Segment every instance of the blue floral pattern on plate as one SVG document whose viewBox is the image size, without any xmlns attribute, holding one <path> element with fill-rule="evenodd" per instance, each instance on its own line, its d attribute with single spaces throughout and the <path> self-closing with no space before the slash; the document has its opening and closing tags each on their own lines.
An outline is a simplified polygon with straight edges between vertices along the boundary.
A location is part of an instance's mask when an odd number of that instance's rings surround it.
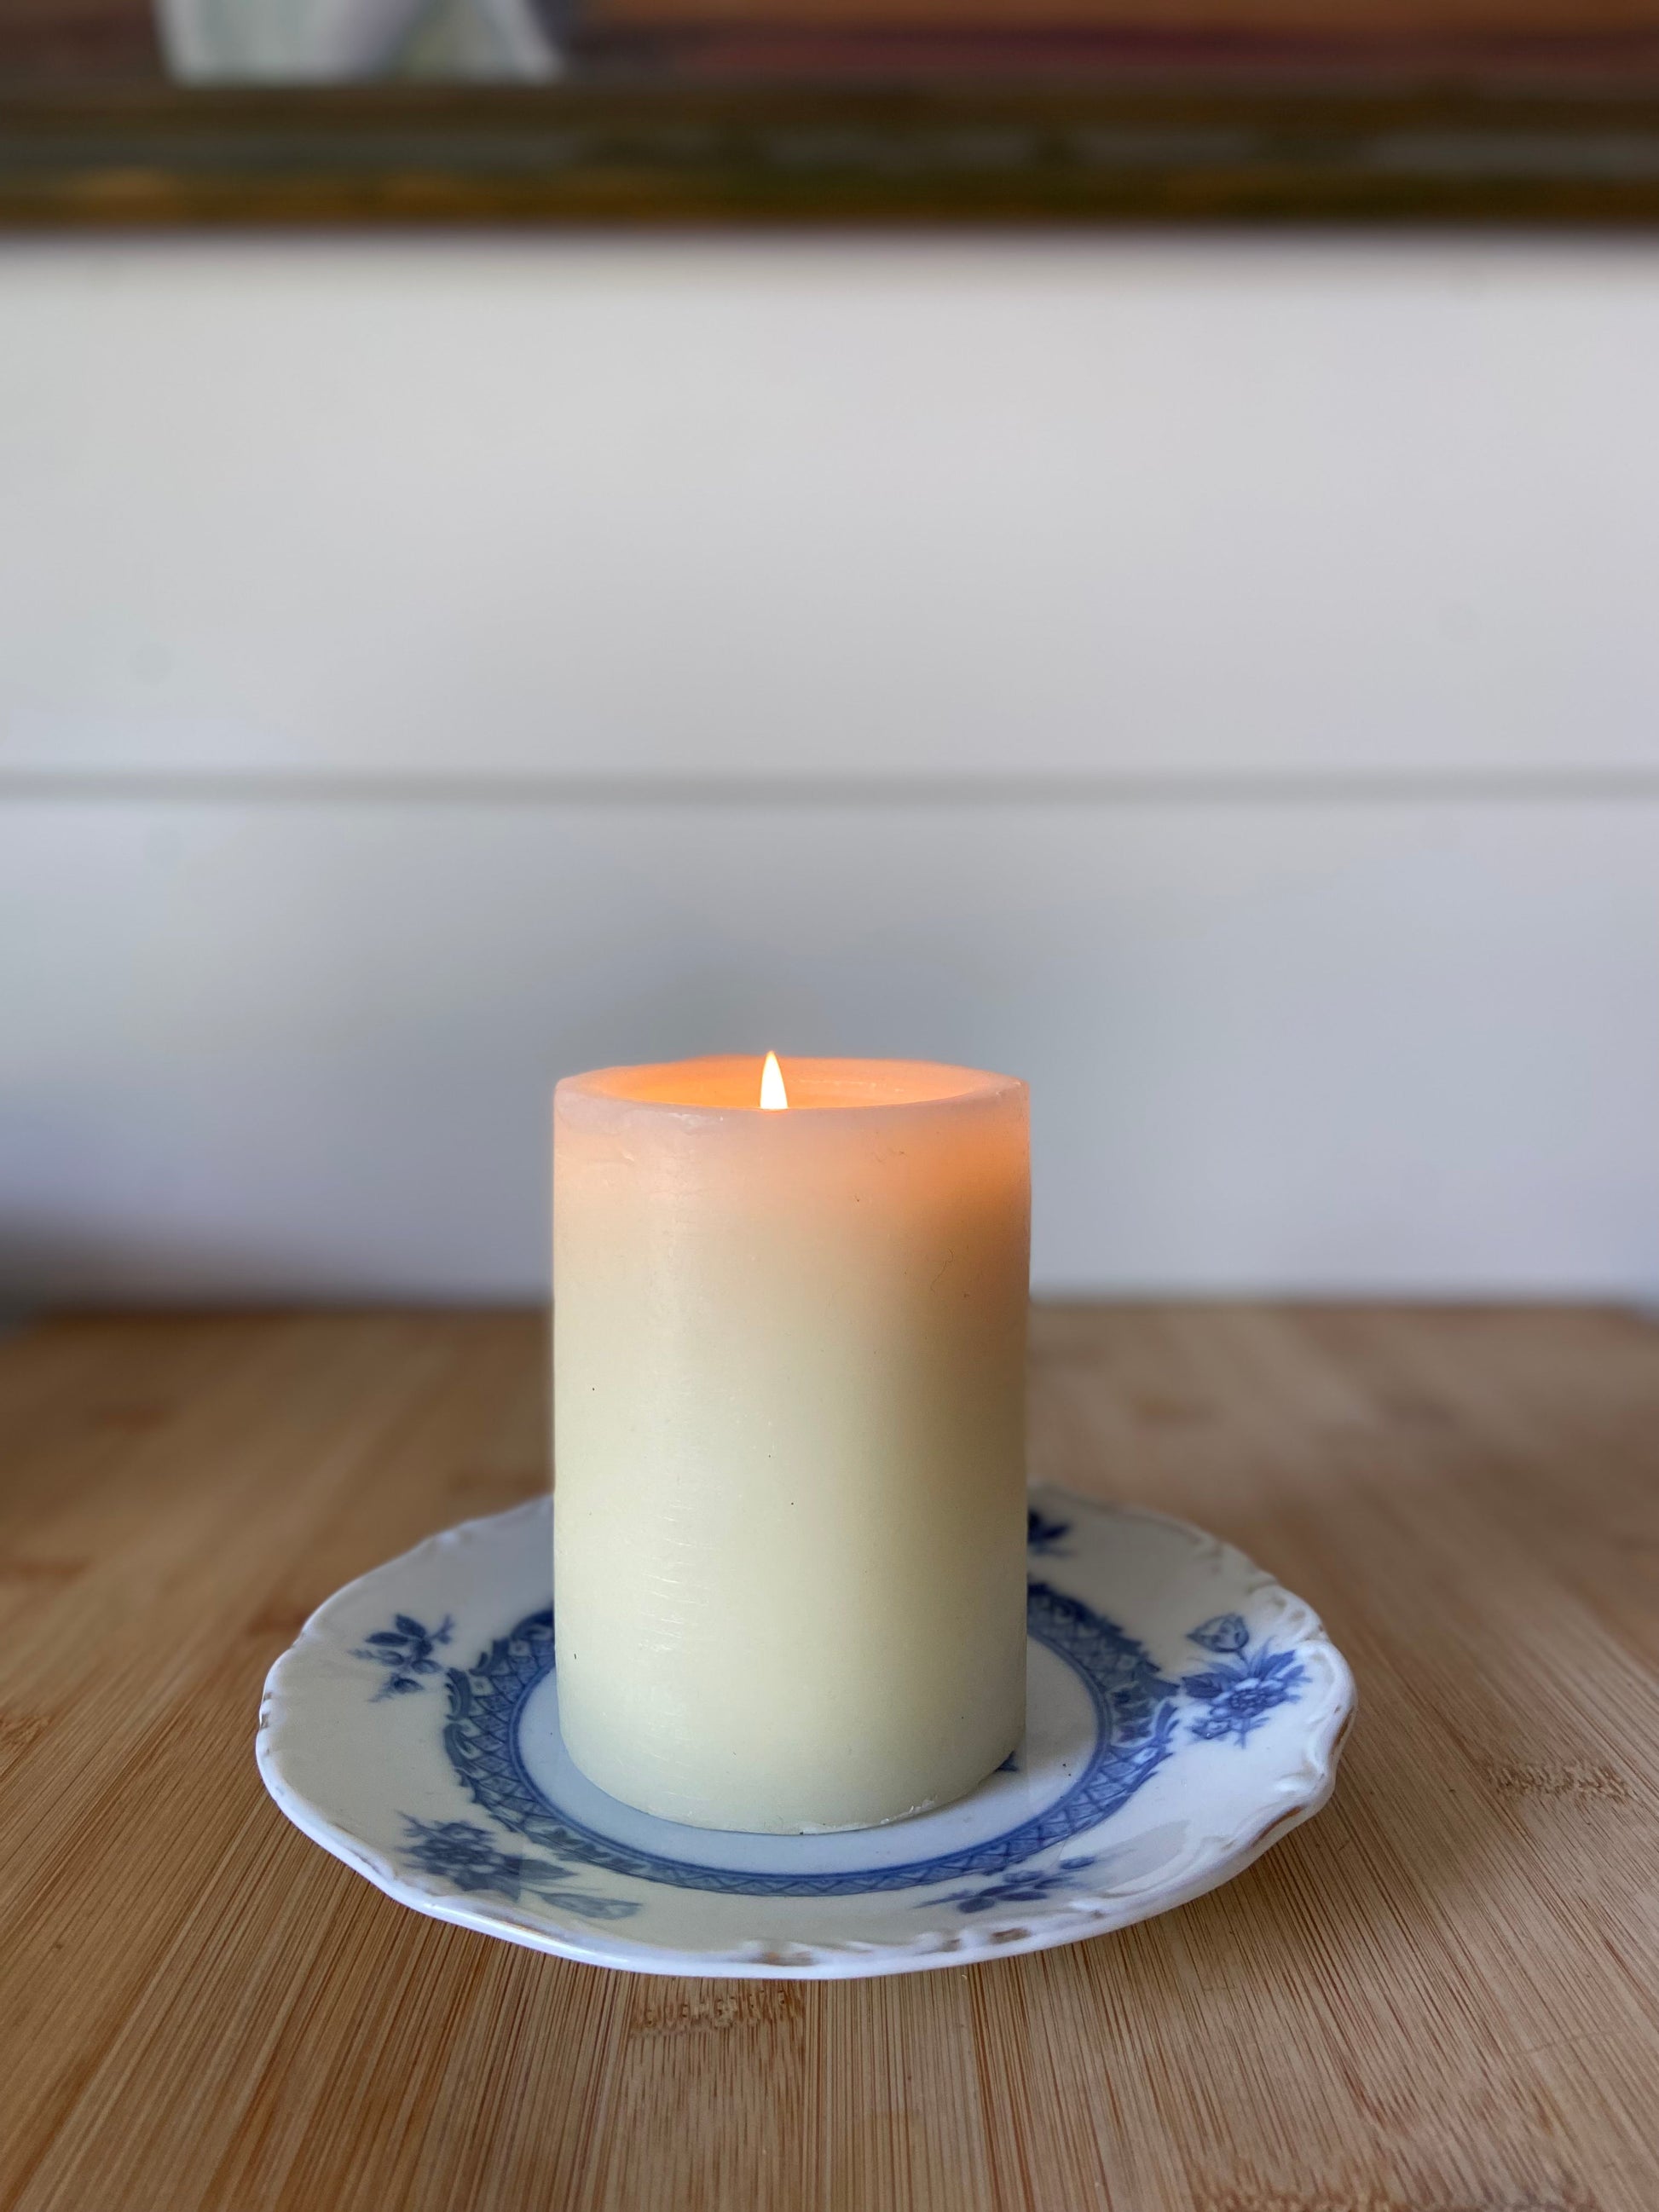
<svg viewBox="0 0 1659 2212">
<path fill-rule="evenodd" d="M 1070 1533 L 1071 1524 L 1048 1516 L 1035 1507 L 1028 1507 L 1027 1525 L 1027 1548 L 1035 1556 L 1065 1556 L 1062 1547 L 1064 1540 Z"/>
<path fill-rule="evenodd" d="M 592 1829 L 542 1795 L 526 1768 L 518 1741 L 525 1705 L 554 1664 L 554 1629 L 550 1608 L 529 1616 L 483 1653 L 472 1668 L 449 1669 L 449 1717 L 443 1732 L 444 1747 L 457 1776 L 475 1802 L 499 1825 L 564 1856 L 611 1873 L 674 1887 L 752 1897 L 836 1897 L 908 1888 L 1003 1871 L 1107 1819 L 1122 1807 L 1170 1756 L 1176 1735 L 1179 1686 L 1159 1673 L 1140 1644 L 1079 1600 L 1034 1581 L 1028 1585 L 1028 1632 L 1074 1669 L 1091 1700 L 1096 1731 L 1093 1748 L 1071 1786 L 1055 1803 L 1000 1835 L 952 1853 L 854 1872 L 768 1873 L 715 1867 L 624 1844 Z"/>
<path fill-rule="evenodd" d="M 471 1668 L 450 1668 L 444 1747 L 455 1772 L 475 1802 L 503 1827 L 595 1869 L 672 1886 L 763 1897 L 854 1895 L 986 1875 L 1000 1877 L 983 1888 L 957 1892 L 942 1900 L 971 1914 L 999 1904 L 1037 1901 L 1094 1863 L 1092 1856 L 1068 1858 L 1048 1871 L 1011 1871 L 1071 1835 L 1097 1826 L 1126 1803 L 1169 1757 L 1178 1729 L 1177 1701 L 1183 1695 L 1206 1708 L 1189 1725 L 1194 1740 L 1243 1744 L 1274 1708 L 1296 1700 L 1306 1676 L 1296 1653 L 1252 1644 L 1247 1622 L 1236 1612 L 1212 1617 L 1188 1632 L 1188 1639 L 1215 1656 L 1216 1664 L 1173 1682 L 1159 1674 L 1139 1643 L 1079 1601 L 1034 1580 L 1028 1584 L 1028 1633 L 1066 1660 L 1083 1680 L 1095 1705 L 1097 1742 L 1083 1773 L 1057 1804 L 1001 1835 L 950 1856 L 848 1874 L 773 1875 L 712 1868 L 617 1844 L 548 1800 L 531 1778 L 519 1750 L 518 1733 L 527 1698 L 554 1666 L 552 1612 L 532 1614 L 483 1652 Z M 568 1878 L 570 1868 L 500 1851 L 476 1825 L 410 1823 L 419 1839 L 404 1856 L 431 1874 L 448 1874 L 459 1888 L 517 1897 L 520 1887 L 601 1917 L 616 1901 L 546 1891 L 540 1882 Z M 432 1651 L 450 1639 L 450 1616 L 435 1631 L 400 1613 L 390 1630 L 372 1633 L 353 1656 L 394 1669 L 376 1698 L 422 1688 L 419 1677 L 441 1672 Z M 1071 1526 L 1030 1510 L 1027 1545 L 1037 1554 L 1054 1553 Z M 1000 1771 L 1019 1771 L 1012 1757 Z"/>
<path fill-rule="evenodd" d="M 427 1686 L 421 1678 L 437 1675 L 444 1669 L 433 1653 L 450 1642 L 453 1629 L 453 1617 L 446 1614 L 437 1628 L 430 1630 L 412 1616 L 400 1612 L 395 1615 L 392 1626 L 371 1633 L 352 1656 L 390 1670 L 374 1695 L 377 1702 L 389 1696 L 418 1693 Z"/>
<path fill-rule="evenodd" d="M 1018 1905 L 1044 1901 L 1054 1893 L 1076 1887 L 1081 1873 L 1098 1863 L 1095 1853 L 1068 1857 L 1047 1871 L 1018 1869 L 978 1889 L 957 1892 L 930 1903 L 952 1904 L 962 1914 L 974 1915 L 1006 1905 Z"/>
<path fill-rule="evenodd" d="M 407 1863 L 443 1879 L 464 1893 L 490 1893 L 516 1903 L 526 1891 L 551 1905 L 592 1919 L 618 1919 L 630 1917 L 640 1909 L 637 1901 L 600 1896 L 567 1886 L 573 1869 L 548 1860 L 503 1852 L 483 1828 L 460 1820 L 431 1824 L 404 1815 L 411 1841 L 402 1854 Z"/>
<path fill-rule="evenodd" d="M 1039 1488 L 1030 1501 L 1031 1730 L 1013 1763 L 968 1798 L 871 1835 L 763 1838 L 695 1834 L 610 1803 L 574 1770 L 558 1746 L 547 1569 L 552 1528 L 545 1501 L 442 1534 L 331 1598 L 272 1669 L 258 1738 L 261 1771 L 279 1804 L 308 1834 L 406 1905 L 543 1949 L 636 1970 L 811 1978 L 894 1972 L 1042 1948 L 1129 1923 L 1225 1879 L 1324 1801 L 1352 1698 L 1347 1668 L 1310 1612 L 1235 1552 L 1185 1525 Z"/>
<path fill-rule="evenodd" d="M 1249 1627 L 1241 1615 L 1232 1612 L 1210 1620 L 1189 1632 L 1188 1639 L 1215 1655 L 1218 1663 L 1182 1678 L 1180 1686 L 1188 1697 L 1202 1702 L 1207 1709 L 1191 1724 L 1194 1738 L 1206 1741 L 1231 1740 L 1241 1747 L 1274 1709 L 1296 1700 L 1306 1680 L 1305 1670 L 1294 1650 L 1278 1650 L 1265 1641 L 1252 1650 Z"/>
</svg>

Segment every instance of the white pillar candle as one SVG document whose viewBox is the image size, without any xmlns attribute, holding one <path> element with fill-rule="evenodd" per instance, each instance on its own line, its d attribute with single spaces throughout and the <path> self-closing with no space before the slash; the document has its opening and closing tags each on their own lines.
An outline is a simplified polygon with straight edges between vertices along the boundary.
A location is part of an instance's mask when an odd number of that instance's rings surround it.
<svg viewBox="0 0 1659 2212">
<path fill-rule="evenodd" d="M 562 1731 L 576 1765 L 611 1795 L 659 1816 L 708 1827 L 796 1832 L 873 1825 L 963 1796 L 1006 1758 L 1024 1728 L 1025 1655 L 1024 1382 L 1029 1255 L 1028 1091 L 1016 1079 L 921 1062 L 786 1060 L 787 1100 L 762 1102 L 760 1060 L 724 1058 L 590 1073 L 558 1084 L 555 1110 L 556 1652 Z"/>
</svg>

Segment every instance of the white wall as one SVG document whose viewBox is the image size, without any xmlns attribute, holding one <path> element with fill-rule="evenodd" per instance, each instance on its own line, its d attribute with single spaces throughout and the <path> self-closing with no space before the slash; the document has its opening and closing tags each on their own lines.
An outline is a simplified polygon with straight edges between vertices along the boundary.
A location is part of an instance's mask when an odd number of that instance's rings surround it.
<svg viewBox="0 0 1659 2212">
<path fill-rule="evenodd" d="M 546 1089 L 568 1067 L 708 1048 L 920 1052 L 1016 1069 L 1036 1088 L 1037 1277 L 1048 1287 L 1653 1293 L 1659 1280 L 1659 245 L 1507 241 L 605 242 L 525 240 L 13 243 L 0 250 L 0 1285 L 14 1297 L 534 1294 L 544 1279 Z"/>
</svg>

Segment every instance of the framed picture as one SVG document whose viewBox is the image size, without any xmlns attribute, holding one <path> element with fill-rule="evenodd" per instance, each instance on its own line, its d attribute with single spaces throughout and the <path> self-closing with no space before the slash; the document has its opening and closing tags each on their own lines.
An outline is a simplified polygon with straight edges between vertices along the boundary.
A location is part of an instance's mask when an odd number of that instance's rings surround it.
<svg viewBox="0 0 1659 2212">
<path fill-rule="evenodd" d="M 0 21 L 0 221 L 17 225 L 568 221 L 579 223 L 1404 222 L 1630 224 L 1659 220 L 1659 0 L 14 0 Z"/>
</svg>

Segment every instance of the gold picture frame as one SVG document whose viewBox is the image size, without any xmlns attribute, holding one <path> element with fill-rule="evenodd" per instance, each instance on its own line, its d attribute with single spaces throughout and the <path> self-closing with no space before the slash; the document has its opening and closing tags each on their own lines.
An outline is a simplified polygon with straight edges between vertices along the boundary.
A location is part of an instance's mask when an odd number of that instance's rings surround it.
<svg viewBox="0 0 1659 2212">
<path fill-rule="evenodd" d="M 177 224 L 1381 223 L 1646 224 L 1659 219 L 1659 0 L 1355 0 L 1335 34 L 1304 0 L 1215 0 L 1205 13 L 1170 0 L 599 0 L 559 20 L 563 76 L 547 82 L 179 83 L 168 81 L 144 0 L 24 0 L 17 22 L 0 34 L 0 222 L 14 228 Z"/>
</svg>

